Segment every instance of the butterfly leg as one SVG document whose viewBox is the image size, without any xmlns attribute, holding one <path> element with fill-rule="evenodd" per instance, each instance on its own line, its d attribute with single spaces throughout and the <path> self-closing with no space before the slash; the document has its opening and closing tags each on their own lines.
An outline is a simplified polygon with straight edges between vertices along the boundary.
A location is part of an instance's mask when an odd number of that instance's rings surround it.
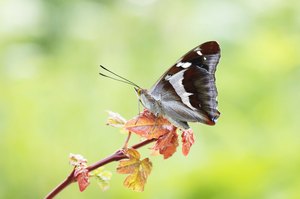
<svg viewBox="0 0 300 199">
<path fill-rule="evenodd" d="M 153 127 L 151 131 L 154 132 L 156 127 L 158 126 L 158 118 L 161 117 L 161 109 L 159 112 L 158 110 L 155 114 L 154 112 L 155 118 L 155 122 Z M 161 107 L 161 102 L 162 101 L 158 100 L 157 99 L 158 107 Z M 161 95 L 160 93 L 160 97 L 161 99 Z"/>
<path fill-rule="evenodd" d="M 140 115 L 140 105 L 141 101 L 139 99 L 138 102 L 138 114 L 137 115 Z M 139 119 L 139 116 L 138 116 L 136 120 L 135 125 L 136 125 Z"/>
</svg>

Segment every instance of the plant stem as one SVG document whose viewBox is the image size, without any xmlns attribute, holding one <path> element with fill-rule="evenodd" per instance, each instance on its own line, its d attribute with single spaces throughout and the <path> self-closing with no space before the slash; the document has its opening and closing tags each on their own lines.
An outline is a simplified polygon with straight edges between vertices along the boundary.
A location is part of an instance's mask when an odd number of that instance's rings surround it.
<svg viewBox="0 0 300 199">
<path fill-rule="evenodd" d="M 53 198 L 65 188 L 72 183 L 76 181 L 75 177 L 74 176 L 74 170 L 75 172 L 74 168 L 73 170 L 66 179 L 50 192 L 45 198 L 45 199 L 49 199 Z"/>
<path fill-rule="evenodd" d="M 131 133 L 129 130 L 128 135 L 124 143 L 123 148 L 124 149 L 126 149 L 128 147 L 128 143 L 130 139 L 132 133 Z"/>
<path fill-rule="evenodd" d="M 87 167 L 87 169 L 89 172 L 94 170 L 102 166 L 114 161 L 119 161 L 119 160 L 127 158 L 127 157 L 124 153 L 123 149 L 120 149 L 111 155 Z M 48 194 L 45 198 L 46 199 L 51 199 L 53 198 L 73 182 L 76 182 L 76 177 L 75 179 L 74 172 L 75 171 L 73 168 L 73 170 L 63 182 L 62 182 Z M 142 147 L 157 140 L 158 139 L 152 138 L 154 139 L 146 140 L 131 146 L 131 148 L 137 149 Z"/>
</svg>

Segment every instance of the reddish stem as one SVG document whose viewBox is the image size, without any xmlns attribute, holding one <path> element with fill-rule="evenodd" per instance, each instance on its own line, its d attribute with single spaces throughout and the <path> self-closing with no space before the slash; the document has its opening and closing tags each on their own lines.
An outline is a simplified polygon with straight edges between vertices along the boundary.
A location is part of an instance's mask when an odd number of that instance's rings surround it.
<svg viewBox="0 0 300 199">
<path fill-rule="evenodd" d="M 114 161 L 119 161 L 119 160 L 127 158 L 127 157 L 122 149 L 120 149 L 113 154 L 91 165 L 87 167 L 87 169 L 89 172 L 94 170 L 102 166 Z M 76 177 L 75 179 L 74 172 L 75 171 L 74 169 L 62 183 L 61 183 L 48 194 L 45 198 L 46 199 L 51 199 L 53 198 L 73 182 L 76 182 Z M 158 139 L 153 138 L 153 139 L 143 141 L 139 143 L 132 146 L 130 147 L 136 149 L 137 149 L 142 147 L 157 140 Z"/>
<path fill-rule="evenodd" d="M 124 149 L 128 148 L 128 143 L 130 139 L 132 133 L 129 131 L 126 139 L 124 143 L 123 148 Z"/>
</svg>

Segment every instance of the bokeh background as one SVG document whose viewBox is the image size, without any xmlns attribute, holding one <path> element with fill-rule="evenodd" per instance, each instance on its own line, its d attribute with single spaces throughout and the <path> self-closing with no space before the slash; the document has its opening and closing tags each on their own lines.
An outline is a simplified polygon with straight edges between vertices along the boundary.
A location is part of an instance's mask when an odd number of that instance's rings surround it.
<svg viewBox="0 0 300 199">
<path fill-rule="evenodd" d="M 122 184 L 125 176 L 115 173 L 116 162 L 105 167 L 113 172 L 110 190 L 102 192 L 94 180 L 84 193 L 79 193 L 76 183 L 66 189 L 56 198 L 116 198 L 213 199 L 241 198 L 246 199 L 300 199 L 300 120 L 299 110 L 300 94 L 300 4 L 298 0 L 261 0 L 209 1 L 107 0 L 99 1 L 93 0 L 53 1 L 33 0 L 1 0 L 0 5 L 0 189 L 0 198 L 42 198 L 68 175 L 72 168 L 68 163 L 68 153 L 80 153 L 92 163 L 112 153 L 121 146 L 125 137 L 119 130 L 105 125 L 108 109 L 117 112 L 129 119 L 138 113 L 137 98 L 131 87 L 98 76 L 100 63 L 148 89 L 165 70 L 187 51 L 199 44 L 211 40 L 218 41 L 223 52 L 216 75 L 219 94 L 219 109 L 222 114 L 216 126 L 212 127 L 198 124 L 192 124 L 197 140 L 188 157 L 183 157 L 180 151 L 166 161 L 160 156 L 151 157 L 154 167 L 143 194 L 125 189 Z M 150 156 L 147 147 L 141 151 L 144 157 Z"/>
</svg>

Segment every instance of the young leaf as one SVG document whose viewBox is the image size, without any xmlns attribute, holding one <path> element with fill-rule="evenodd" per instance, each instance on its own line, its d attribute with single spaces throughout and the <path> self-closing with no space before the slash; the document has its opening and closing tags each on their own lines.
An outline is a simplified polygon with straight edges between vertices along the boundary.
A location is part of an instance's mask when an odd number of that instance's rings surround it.
<svg viewBox="0 0 300 199">
<path fill-rule="evenodd" d="M 128 121 L 124 126 L 125 129 L 129 131 L 133 132 L 147 139 L 158 138 L 162 135 L 163 135 L 175 128 L 168 120 L 162 117 L 157 117 L 150 112 L 146 109 L 136 117 Z"/>
<path fill-rule="evenodd" d="M 127 122 L 120 114 L 110 111 L 108 111 L 109 116 L 106 124 L 114 127 L 123 127 L 126 122 Z"/>
<path fill-rule="evenodd" d="M 134 191 L 140 192 L 144 191 L 144 187 L 148 177 L 151 172 L 152 167 L 152 163 L 150 162 L 149 158 L 146 158 L 141 161 L 139 166 L 135 171 L 134 173 L 133 173 L 128 176 L 127 177 L 124 182 L 124 186 L 125 186 Z"/>
<path fill-rule="evenodd" d="M 75 167 L 74 168 L 75 172 L 74 171 L 74 176 L 76 179 L 78 183 L 79 187 L 79 189 L 81 192 L 85 190 L 89 184 L 89 173 L 87 169 L 87 160 L 82 156 L 78 154 L 70 154 L 69 157 L 70 164 Z"/>
<path fill-rule="evenodd" d="M 117 168 L 117 172 L 123 174 L 129 174 L 126 178 L 124 182 L 124 186 L 135 191 L 142 192 L 144 189 L 145 184 L 150 173 L 152 168 L 152 164 L 148 158 L 146 158 L 142 160 L 140 160 L 140 155 L 137 150 L 133 149 L 128 149 L 124 152 L 128 157 L 129 158 L 125 160 L 121 160 Z"/>
<path fill-rule="evenodd" d="M 75 166 L 86 165 L 87 163 L 87 161 L 82 155 L 78 154 L 74 154 L 70 153 L 69 158 L 69 162 L 72 166 L 77 167 Z"/>
<path fill-rule="evenodd" d="M 79 168 L 81 167 L 75 169 L 75 173 L 74 174 L 77 180 L 79 187 L 80 192 L 84 191 L 90 183 L 89 180 L 89 173 L 87 169 L 83 168 Z"/>
<path fill-rule="evenodd" d="M 159 150 L 159 153 L 163 155 L 164 157 L 164 159 L 166 159 L 170 157 L 176 152 L 176 148 L 178 147 L 178 136 L 176 132 L 176 129 L 174 129 L 174 130 L 160 137 L 156 142 L 153 148 L 151 149 L 155 150 Z"/>
<path fill-rule="evenodd" d="M 110 182 L 112 175 L 112 173 L 110 171 L 104 170 L 104 167 L 101 167 L 93 171 L 90 175 L 90 177 L 95 177 L 97 181 L 97 183 L 103 192 L 104 191 L 105 191 L 109 189 Z"/>
<path fill-rule="evenodd" d="M 119 161 L 119 164 L 117 168 L 117 172 L 121 174 L 131 174 L 135 172 L 136 168 L 138 168 L 140 164 L 140 155 L 138 151 L 134 149 L 130 148 L 125 151 L 125 153 L 128 157 L 128 159 L 123 160 Z"/>
<path fill-rule="evenodd" d="M 187 156 L 189 152 L 191 147 L 194 143 L 194 137 L 193 130 L 191 129 L 187 129 L 189 130 L 182 131 L 182 136 L 181 134 L 182 140 L 182 151 L 183 155 Z"/>
<path fill-rule="evenodd" d="M 150 175 L 152 168 L 152 163 L 149 158 L 146 158 L 141 161 L 141 165 L 140 168 L 141 166 L 141 171 L 144 178 L 146 179 L 148 175 Z"/>
</svg>

